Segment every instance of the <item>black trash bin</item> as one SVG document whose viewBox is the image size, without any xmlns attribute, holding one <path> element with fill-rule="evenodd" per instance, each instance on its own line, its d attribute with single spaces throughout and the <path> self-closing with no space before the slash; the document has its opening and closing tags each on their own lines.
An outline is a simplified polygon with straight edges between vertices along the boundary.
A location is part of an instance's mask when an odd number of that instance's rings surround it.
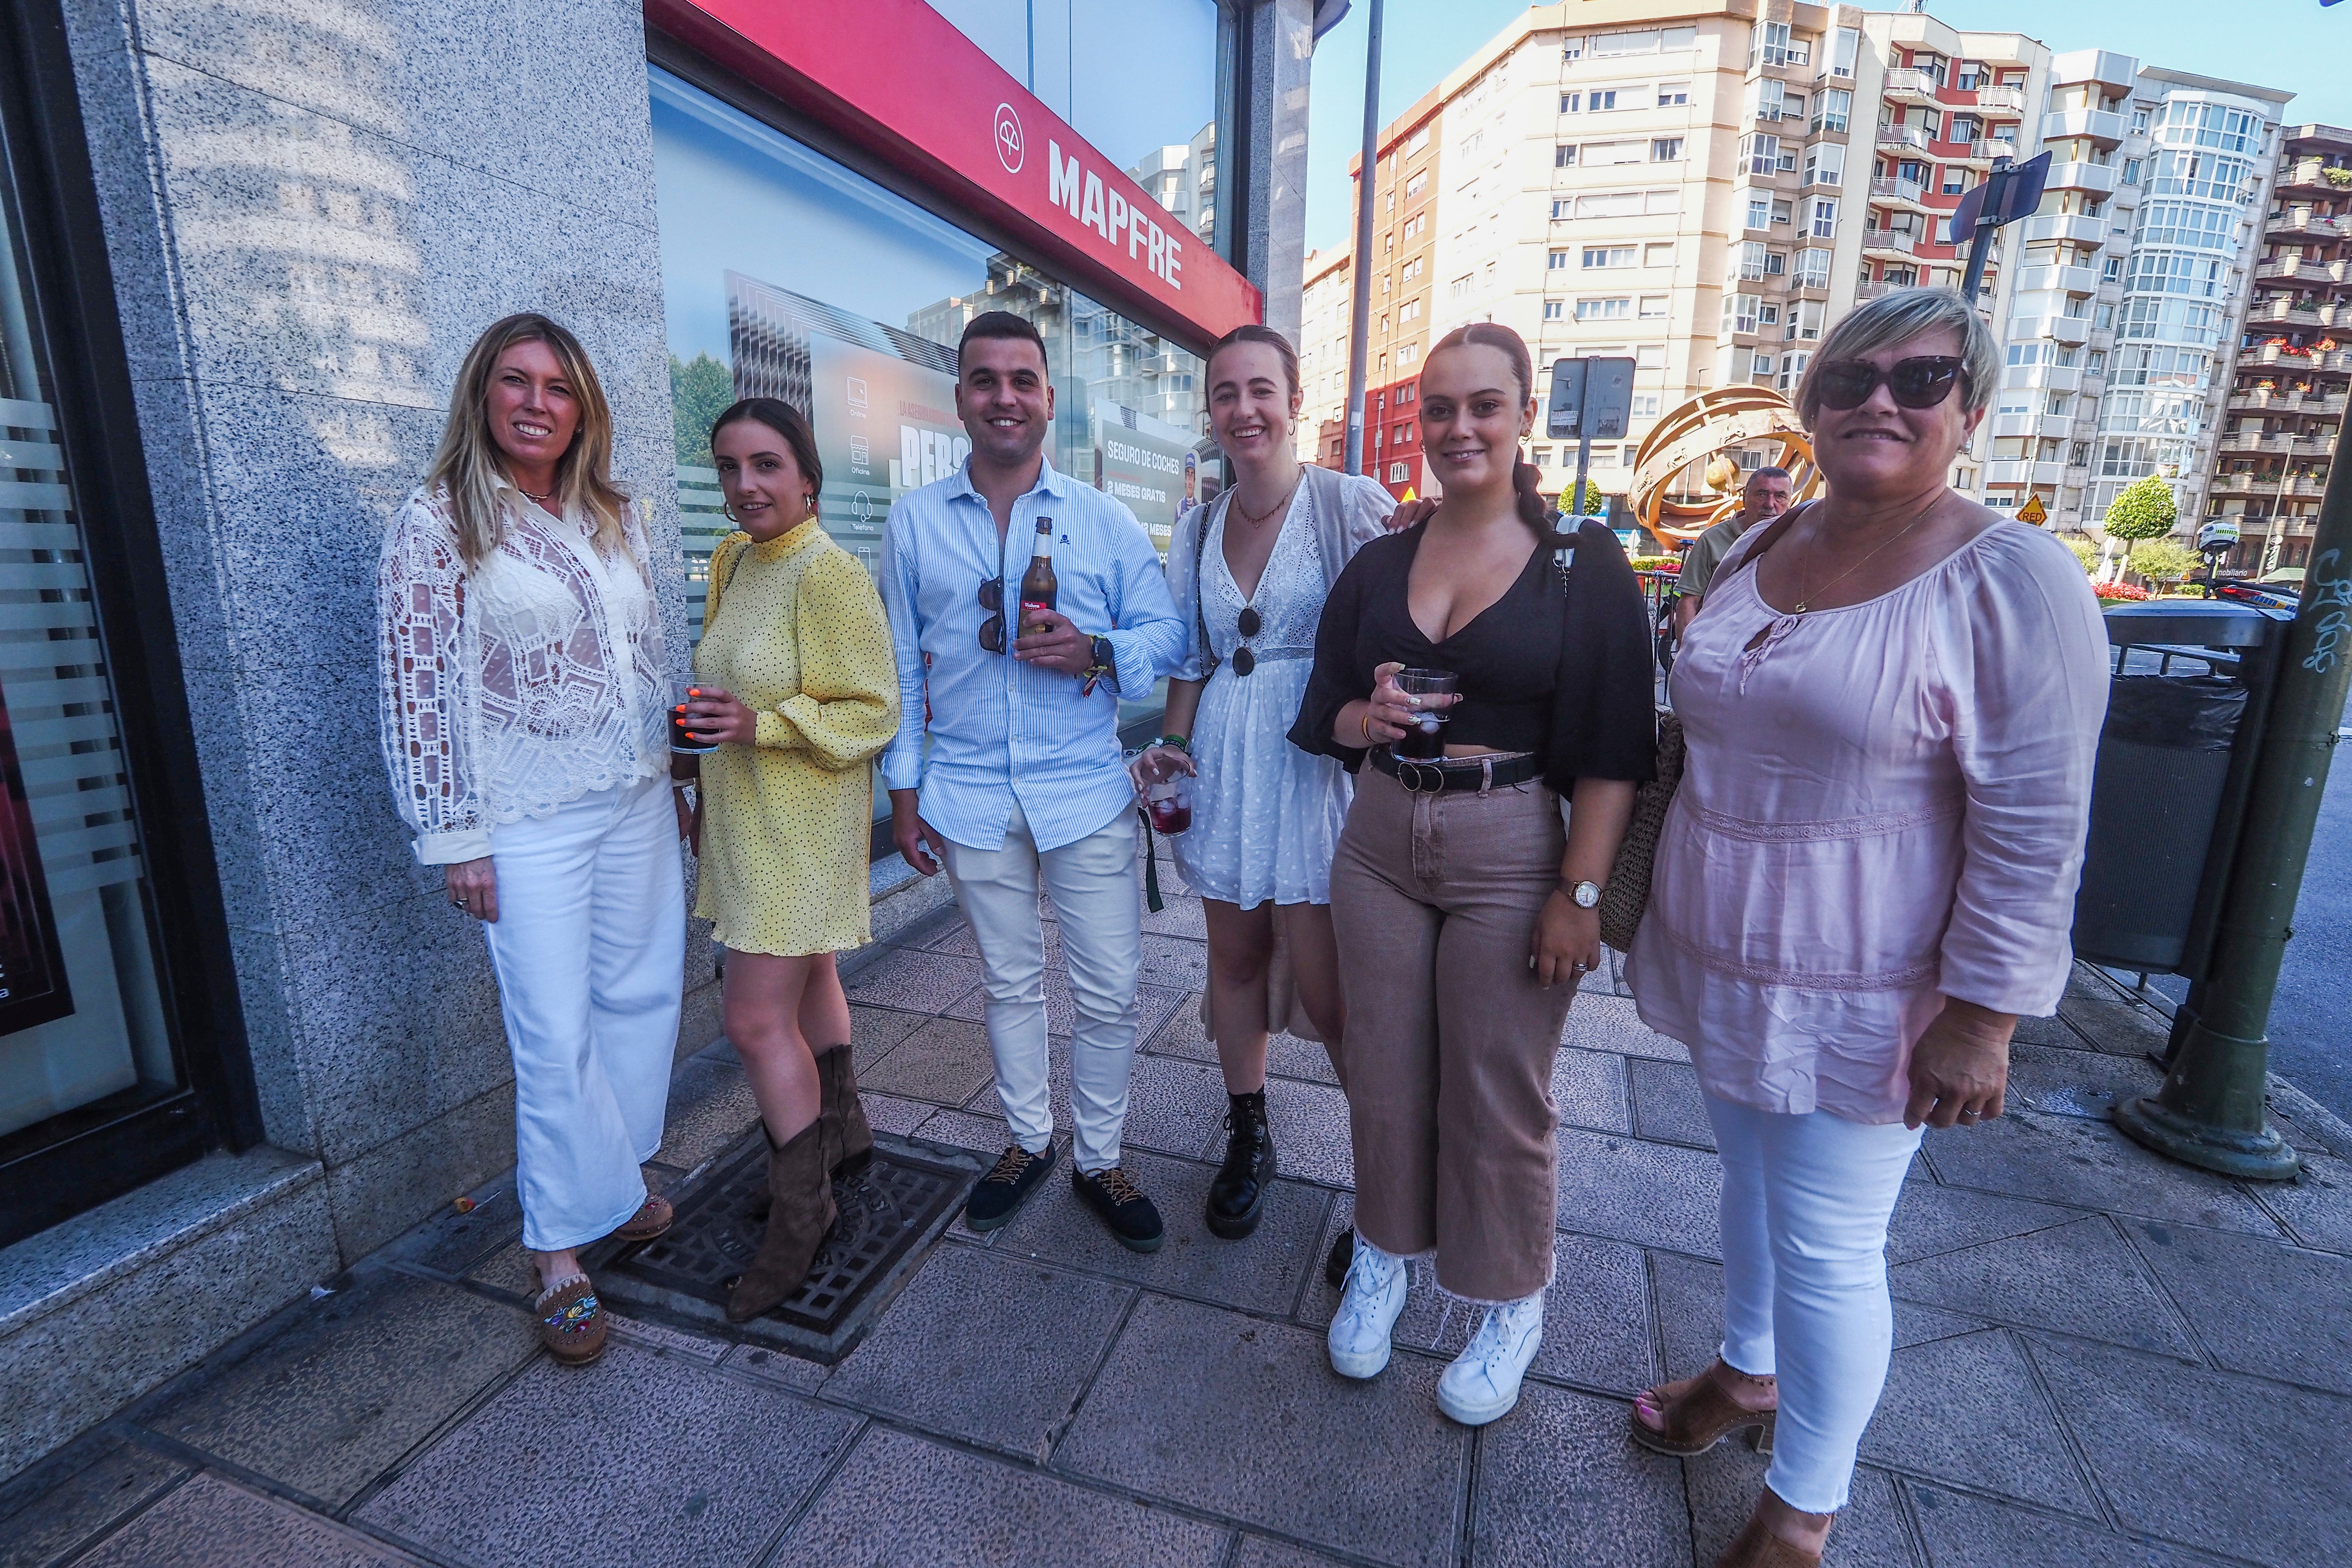
<svg viewBox="0 0 2352 1568">
<path fill-rule="evenodd" d="M 2218 900 L 2239 836 L 2243 799 L 2278 655 L 2292 614 L 2218 601 L 2181 600 L 2127 604 L 2105 612 L 2116 667 L 2107 714 L 2099 743 L 2085 858 L 2072 934 L 2076 956 L 2116 969 L 2201 978 Z"/>
</svg>

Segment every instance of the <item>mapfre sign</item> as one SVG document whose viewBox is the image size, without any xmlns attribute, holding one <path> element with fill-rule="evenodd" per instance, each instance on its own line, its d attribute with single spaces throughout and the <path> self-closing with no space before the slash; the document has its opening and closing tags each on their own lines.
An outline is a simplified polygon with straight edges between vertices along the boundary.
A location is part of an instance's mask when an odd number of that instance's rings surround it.
<svg viewBox="0 0 2352 1568">
<path fill-rule="evenodd" d="M 1263 298 L 1257 289 L 921 0 L 862 0 L 843 4 L 768 0 L 647 0 L 648 22 L 902 170 L 956 206 L 967 208 L 1087 293 L 1197 350 L 1234 326 L 1263 320 Z"/>
</svg>

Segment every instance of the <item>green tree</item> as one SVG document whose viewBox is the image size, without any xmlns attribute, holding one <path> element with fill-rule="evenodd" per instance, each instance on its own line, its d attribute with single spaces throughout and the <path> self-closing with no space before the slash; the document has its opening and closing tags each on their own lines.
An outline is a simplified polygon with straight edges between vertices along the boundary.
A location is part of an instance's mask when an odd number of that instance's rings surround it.
<svg viewBox="0 0 2352 1568">
<path fill-rule="evenodd" d="M 2121 490 L 2110 506 L 2102 525 L 2108 535 L 2126 541 L 2126 560 L 2128 565 L 2136 542 L 2159 537 L 2169 531 L 2177 519 L 2177 507 L 2169 484 L 2161 477 L 2152 473 Z"/>
<path fill-rule="evenodd" d="M 2138 544 L 2130 557 L 2130 569 L 2155 584 L 2174 584 L 2184 578 L 2200 564 L 2200 556 L 2185 544 L 2168 538 L 2155 538 Z"/>
<path fill-rule="evenodd" d="M 705 353 L 698 353 L 691 362 L 681 362 L 673 353 L 669 357 L 677 462 L 683 467 L 709 468 L 712 462 L 708 442 L 711 423 L 736 400 L 730 368 Z"/>
</svg>

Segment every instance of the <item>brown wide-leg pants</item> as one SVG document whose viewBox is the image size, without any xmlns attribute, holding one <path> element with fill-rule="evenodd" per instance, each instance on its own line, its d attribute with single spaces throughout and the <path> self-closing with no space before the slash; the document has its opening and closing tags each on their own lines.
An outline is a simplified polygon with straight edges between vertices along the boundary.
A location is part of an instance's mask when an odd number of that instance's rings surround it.
<svg viewBox="0 0 2352 1568">
<path fill-rule="evenodd" d="M 1520 1300 L 1545 1289 L 1551 1279 L 1557 1183 L 1551 1070 L 1573 992 L 1566 984 L 1539 988 L 1527 963 L 1538 915 L 1558 879 L 1565 843 L 1558 795 L 1538 782 L 1478 794 L 1416 795 L 1369 765 L 1360 773 L 1332 869 L 1332 911 L 1347 1006 L 1343 1077 L 1350 1109 L 1358 1231 L 1385 1252 L 1433 1256 L 1441 1289 L 1484 1303 Z"/>
</svg>

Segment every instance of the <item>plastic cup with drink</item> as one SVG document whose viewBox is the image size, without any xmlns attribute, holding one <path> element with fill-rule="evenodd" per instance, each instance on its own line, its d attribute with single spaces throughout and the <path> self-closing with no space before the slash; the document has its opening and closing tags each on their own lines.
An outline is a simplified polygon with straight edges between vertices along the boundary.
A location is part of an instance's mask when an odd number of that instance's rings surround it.
<svg viewBox="0 0 2352 1568">
<path fill-rule="evenodd" d="M 1148 786 L 1145 792 L 1146 808 L 1154 830 L 1166 837 L 1179 836 L 1188 831 L 1192 817 L 1192 778 L 1180 773 Z"/>
<path fill-rule="evenodd" d="M 698 756 L 709 754 L 718 749 L 718 743 L 695 734 L 688 727 L 688 703 L 699 698 L 701 694 L 698 687 L 690 680 L 674 680 L 670 683 L 669 722 L 670 749 L 674 754 Z"/>
</svg>

